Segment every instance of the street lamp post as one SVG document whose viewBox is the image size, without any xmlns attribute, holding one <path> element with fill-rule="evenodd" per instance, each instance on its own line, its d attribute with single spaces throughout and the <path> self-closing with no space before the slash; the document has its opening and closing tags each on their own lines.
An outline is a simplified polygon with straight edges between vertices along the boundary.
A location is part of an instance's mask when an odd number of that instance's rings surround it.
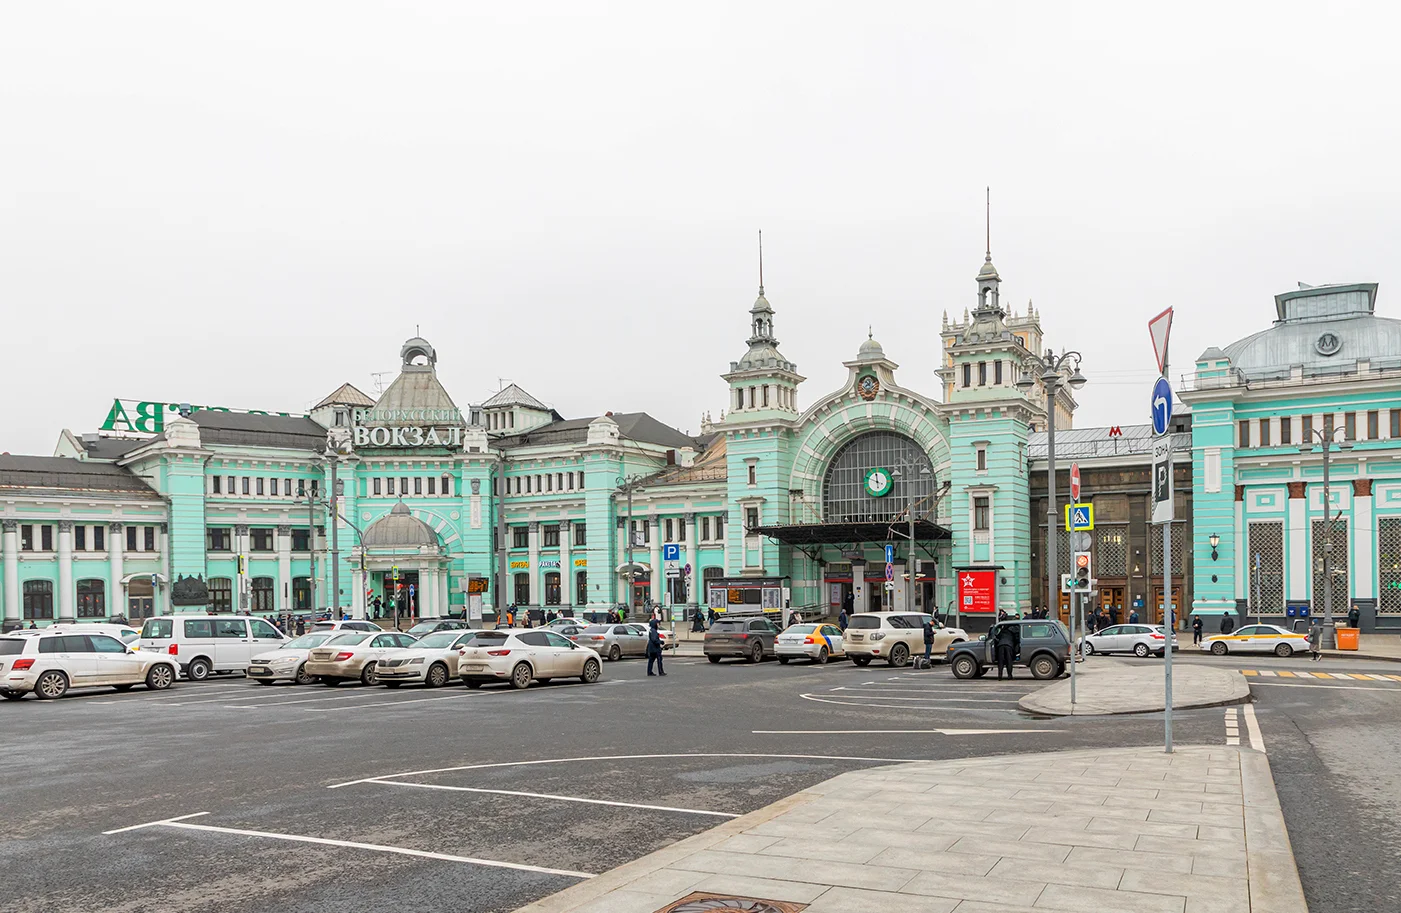
<svg viewBox="0 0 1401 913">
<path fill-rule="evenodd" d="M 1321 648 L 1326 649 L 1336 649 L 1336 627 L 1333 613 L 1331 556 L 1333 549 L 1334 517 L 1331 506 L 1330 469 L 1332 450 L 1346 451 L 1352 449 L 1352 441 L 1334 441 L 1337 428 L 1330 431 L 1317 429 L 1312 431 L 1308 442 L 1299 448 L 1301 453 L 1313 453 L 1315 439 L 1321 449 L 1323 474 L 1324 543 L 1323 566 L 1323 577 L 1324 621 L 1321 633 Z"/>
<path fill-rule="evenodd" d="M 633 550 L 634 546 L 632 524 L 632 510 L 634 493 L 638 490 L 644 477 L 641 473 L 631 475 L 621 475 L 615 480 L 619 490 L 626 494 L 627 501 L 626 518 L 624 524 L 627 573 L 627 580 L 623 604 L 627 613 L 632 614 L 633 591 L 636 573 L 633 560 Z M 656 573 L 655 567 L 651 572 Z"/>
<path fill-rule="evenodd" d="M 1055 448 L 1055 397 L 1063 386 L 1068 385 L 1074 390 L 1082 388 L 1087 380 L 1080 370 L 1081 353 L 1067 350 L 1058 356 L 1049 348 L 1043 357 L 1029 353 L 1024 360 L 1022 373 L 1015 384 L 1024 394 L 1030 394 L 1039 379 L 1046 392 L 1048 487 L 1046 538 L 1047 594 L 1047 612 L 1052 607 L 1060 607 L 1057 595 L 1059 583 L 1057 545 L 1058 538 Z M 1041 372 L 1033 377 L 1033 370 Z"/>
</svg>

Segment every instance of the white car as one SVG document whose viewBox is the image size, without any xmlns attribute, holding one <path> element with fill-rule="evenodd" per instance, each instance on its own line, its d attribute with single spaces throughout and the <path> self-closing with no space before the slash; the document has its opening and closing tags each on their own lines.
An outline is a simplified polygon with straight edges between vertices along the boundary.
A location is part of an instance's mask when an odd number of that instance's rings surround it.
<svg viewBox="0 0 1401 913">
<path fill-rule="evenodd" d="M 1248 652 L 1271 652 L 1281 657 L 1287 657 L 1296 652 L 1308 651 L 1308 636 L 1303 633 L 1295 633 L 1271 623 L 1244 626 L 1230 634 L 1219 634 L 1204 638 L 1200 646 L 1202 651 L 1219 655 Z"/>
<path fill-rule="evenodd" d="M 380 632 L 346 631 L 336 634 L 321 645 L 312 649 L 305 664 L 305 674 L 318 679 L 325 685 L 334 686 L 344 681 L 358 679 L 365 685 L 377 684 L 377 661 L 389 652 L 409 646 L 416 640 L 407 634 L 395 632 Z"/>
<path fill-rule="evenodd" d="M 775 652 L 780 663 L 785 664 L 795 657 L 807 658 L 818 664 L 825 664 L 829 658 L 845 658 L 842 631 L 835 625 L 830 624 L 804 623 L 791 625 L 777 636 L 775 643 Z"/>
<path fill-rule="evenodd" d="M 875 659 L 886 659 L 891 666 L 900 667 L 906 665 L 912 656 L 922 656 L 924 648 L 923 623 L 932 616 L 922 613 L 890 612 L 863 612 L 851 615 L 844 637 L 845 652 L 857 666 L 865 666 Z M 968 637 L 963 629 L 946 626 L 934 619 L 934 638 L 931 656 L 943 659 L 951 645 L 967 641 Z"/>
<path fill-rule="evenodd" d="M 1092 634 L 1085 635 L 1080 642 L 1084 655 L 1120 653 L 1132 653 L 1139 657 L 1146 657 L 1150 655 L 1163 656 L 1167 637 L 1163 626 L 1142 624 L 1122 624 L 1110 626 Z M 1179 649 L 1175 634 L 1172 639 L 1172 649 Z"/>
<path fill-rule="evenodd" d="M 0 638 L 0 697 L 15 700 L 32 691 L 38 699 L 55 699 L 63 696 L 71 688 L 111 686 L 122 692 L 142 683 L 152 690 L 164 690 L 174 682 L 178 673 L 176 662 L 170 657 L 152 653 L 137 653 L 115 638 L 101 634 L 78 634 L 68 630 L 46 631 L 33 636 Z"/>
<path fill-rule="evenodd" d="M 334 636 L 335 632 L 328 631 L 305 634 L 286 643 L 279 649 L 255 655 L 251 658 L 246 675 L 262 685 L 270 685 L 276 681 L 290 681 L 296 684 L 309 684 L 315 679 L 305 672 L 305 663 L 312 648 L 319 646 Z"/>
<path fill-rule="evenodd" d="M 345 619 L 347 620 L 327 620 L 314 622 L 307 630 L 314 632 L 330 631 L 335 632 L 346 631 L 377 632 L 384 630 L 377 624 L 366 620 Z"/>
<path fill-rule="evenodd" d="M 479 631 L 458 629 L 434 632 L 424 636 L 407 647 L 386 652 L 377 662 L 376 673 L 379 682 L 389 688 L 396 688 L 405 683 L 425 684 L 429 687 L 440 687 L 457 678 L 459 661 L 463 650 L 472 644 Z"/>
<path fill-rule="evenodd" d="M 458 667 L 460 676 L 469 688 L 478 688 L 486 682 L 507 681 L 516 689 L 525 689 L 534 681 L 547 682 L 554 678 L 577 677 L 585 683 L 595 683 L 601 675 L 601 658 L 595 651 L 572 642 L 555 632 L 542 629 L 504 629 L 477 632 L 472 644 L 462 649 Z"/>
</svg>

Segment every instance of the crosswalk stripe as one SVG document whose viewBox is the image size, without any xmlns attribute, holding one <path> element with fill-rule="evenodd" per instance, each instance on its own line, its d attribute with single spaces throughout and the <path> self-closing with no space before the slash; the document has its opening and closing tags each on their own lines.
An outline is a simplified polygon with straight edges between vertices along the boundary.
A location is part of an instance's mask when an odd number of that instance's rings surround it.
<svg viewBox="0 0 1401 913">
<path fill-rule="evenodd" d="M 1260 673 L 1256 670 L 1243 670 L 1243 675 L 1248 676 L 1258 676 Z"/>
<path fill-rule="evenodd" d="M 1283 677 L 1295 677 L 1295 673 L 1290 671 L 1279 671 L 1276 675 Z"/>
<path fill-rule="evenodd" d="M 1263 676 L 1273 677 L 1277 675 L 1276 671 L 1268 670 L 1261 670 L 1259 674 Z"/>
<path fill-rule="evenodd" d="M 1369 680 L 1369 676 L 1362 674 L 1349 674 L 1350 677 L 1357 680 L 1362 680 L 1364 681 Z"/>
<path fill-rule="evenodd" d="M 1314 677 L 1314 673 L 1301 671 L 1293 673 L 1296 677 L 1305 678 L 1310 678 Z"/>
<path fill-rule="evenodd" d="M 1386 677 L 1391 680 L 1401 682 L 1401 675 L 1396 675 L 1388 674 Z"/>
<path fill-rule="evenodd" d="M 1369 678 L 1373 680 L 1382 681 L 1390 681 L 1387 676 L 1379 674 L 1369 674 Z"/>
</svg>

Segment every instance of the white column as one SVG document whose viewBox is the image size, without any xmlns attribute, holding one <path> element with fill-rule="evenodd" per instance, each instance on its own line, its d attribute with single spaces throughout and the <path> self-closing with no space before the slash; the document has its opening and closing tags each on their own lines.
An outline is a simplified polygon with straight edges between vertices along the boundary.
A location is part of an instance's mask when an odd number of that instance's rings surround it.
<svg viewBox="0 0 1401 913">
<path fill-rule="evenodd" d="M 539 523 L 531 520 L 528 525 L 529 572 L 528 576 L 529 588 L 529 605 L 534 606 L 540 605 L 541 601 L 539 597 L 540 578 L 539 557 Z"/>
<path fill-rule="evenodd" d="M 909 563 L 903 559 L 897 559 L 894 563 L 894 588 L 890 604 L 893 610 L 904 611 L 906 604 L 906 586 L 905 575 L 907 570 L 912 570 L 908 567 Z"/>
<path fill-rule="evenodd" d="M 1306 497 L 1292 498 L 1288 499 L 1288 521 L 1286 527 L 1287 548 L 1286 553 L 1286 561 L 1288 568 L 1288 577 L 1286 589 L 1286 599 L 1303 601 L 1308 598 L 1308 579 L 1312 563 L 1312 557 L 1307 547 L 1307 531 L 1308 517 Z"/>
<path fill-rule="evenodd" d="M 560 523 L 559 532 L 559 568 L 561 592 L 560 608 L 573 605 L 573 595 L 571 583 L 572 577 L 572 572 L 570 551 L 572 542 L 572 521 L 565 520 Z"/>
<path fill-rule="evenodd" d="M 234 541 L 235 552 L 238 557 L 238 566 L 243 569 L 241 573 L 236 570 L 233 584 L 232 609 L 236 614 L 243 609 L 244 596 L 249 578 L 247 573 L 248 567 L 248 550 L 249 526 L 244 524 L 234 526 L 235 543 Z"/>
<path fill-rule="evenodd" d="M 1375 565 L 1376 553 L 1373 512 L 1373 499 L 1370 482 L 1354 483 L 1353 514 L 1352 521 L 1349 525 L 1349 532 L 1353 538 L 1352 564 L 1350 571 L 1354 599 L 1370 599 L 1376 597 L 1376 570 Z M 1366 486 L 1367 495 L 1361 495 L 1356 493 L 1360 486 Z M 1352 608 L 1350 604 L 1344 610 Z"/>
<path fill-rule="evenodd" d="M 171 614 L 170 598 L 171 589 L 170 572 L 169 523 L 163 523 L 159 525 L 158 540 L 160 555 L 160 574 L 166 581 L 164 585 L 157 587 L 154 595 L 153 610 L 157 615 L 166 615 Z M 116 599 L 114 594 L 110 599 Z M 124 609 L 120 614 L 125 614 Z"/>
<path fill-rule="evenodd" d="M 691 570 L 691 575 L 685 576 L 683 567 L 683 578 L 687 586 L 687 594 L 686 605 L 694 607 L 700 599 L 704 598 L 700 592 L 701 584 L 698 559 L 697 522 L 695 513 L 687 513 L 682 520 L 686 526 L 686 564 Z"/>
<path fill-rule="evenodd" d="M 58 525 L 58 561 L 59 579 L 58 620 L 72 620 L 76 618 L 75 601 L 75 592 L 73 576 L 73 556 L 72 552 L 73 524 L 72 520 L 59 520 Z"/>
<path fill-rule="evenodd" d="M 649 519 L 648 522 L 656 528 L 650 530 L 650 563 L 651 567 L 650 588 L 650 598 L 655 606 L 662 601 L 662 591 L 663 570 L 661 560 L 661 548 L 662 526 L 659 519 Z"/>
<path fill-rule="evenodd" d="M 1235 598 L 1239 600 L 1246 599 L 1248 594 L 1248 585 L 1250 578 L 1248 554 L 1248 545 L 1245 540 L 1244 531 L 1244 500 L 1238 498 L 1234 503 L 1234 537 L 1233 542 L 1235 559 L 1234 564 L 1234 580 Z"/>
<path fill-rule="evenodd" d="M 868 610 L 868 598 L 866 594 L 866 560 L 853 560 L 852 563 L 853 612 L 864 612 Z"/>
<path fill-rule="evenodd" d="M 0 544 L 3 548 L 4 596 L 3 607 L 3 621 L 20 620 L 22 612 L 18 574 L 19 542 L 17 521 L 6 519 L 3 523 L 3 535 L 0 539 Z"/>
<path fill-rule="evenodd" d="M 447 616 L 451 610 L 451 606 L 449 582 L 449 572 L 447 568 L 439 568 L 437 576 L 437 587 L 436 591 L 440 610 L 440 616 Z"/>
<path fill-rule="evenodd" d="M 365 591 L 367 587 L 366 574 L 361 571 L 359 555 L 352 549 L 351 554 L 353 562 L 353 568 L 352 577 L 354 589 L 352 596 L 352 617 L 359 619 L 365 619 L 369 618 Z"/>
<path fill-rule="evenodd" d="M 109 567 L 109 598 L 116 613 L 126 615 L 125 591 L 122 581 L 124 574 L 123 562 L 124 552 L 124 526 L 120 523 L 111 523 L 106 530 Z"/>
<path fill-rule="evenodd" d="M 278 563 L 277 591 L 274 605 L 277 612 L 287 611 L 292 604 L 291 591 L 291 527 L 287 525 L 279 525 L 276 529 L 276 544 Z"/>
</svg>

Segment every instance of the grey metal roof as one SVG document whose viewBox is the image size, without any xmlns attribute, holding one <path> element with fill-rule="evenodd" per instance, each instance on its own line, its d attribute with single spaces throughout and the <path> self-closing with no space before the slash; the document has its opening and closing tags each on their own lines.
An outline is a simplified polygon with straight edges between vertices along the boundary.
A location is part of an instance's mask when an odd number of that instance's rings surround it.
<svg viewBox="0 0 1401 913">
<path fill-rule="evenodd" d="M 1056 457 L 1058 464 L 1068 460 L 1142 455 L 1151 454 L 1153 441 L 1156 437 L 1150 424 L 1065 429 L 1056 431 Z M 1190 417 L 1181 405 L 1175 405 L 1172 424 L 1174 448 L 1180 450 L 1191 450 Z M 1034 431 L 1028 438 L 1028 459 L 1043 462 L 1047 457 L 1047 433 Z"/>
<path fill-rule="evenodd" d="M 46 491 L 67 492 L 79 491 L 121 494 L 157 501 L 161 500 L 158 494 L 143 480 L 129 471 L 112 463 L 61 457 L 0 455 L 0 489 L 23 489 L 37 493 Z"/>
<path fill-rule="evenodd" d="M 701 441 L 657 420 L 646 413 L 614 413 L 610 416 L 618 425 L 622 439 L 643 442 L 674 449 L 689 447 L 700 450 Z M 559 445 L 574 443 L 584 443 L 587 439 L 588 426 L 596 417 L 556 421 L 527 431 L 496 439 L 496 446 L 506 448 L 521 446 Z"/>
<path fill-rule="evenodd" d="M 192 412 L 189 418 L 199 426 L 201 441 L 206 444 L 219 444 L 257 446 L 310 450 L 323 450 L 326 442 L 326 430 L 313 420 L 304 416 L 284 416 L 202 410 Z"/>
<path fill-rule="evenodd" d="M 348 382 L 343 384 L 313 407 L 318 409 L 328 405 L 345 405 L 361 407 L 373 407 L 376 401 Z"/>
<path fill-rule="evenodd" d="M 1401 320 L 1368 315 L 1281 323 L 1228 345 L 1224 350 L 1232 365 L 1251 379 L 1287 378 L 1294 366 L 1301 366 L 1305 375 L 1313 373 L 1334 373 L 1353 368 L 1358 359 L 1369 359 L 1374 367 L 1383 364 L 1401 366 Z M 1338 344 L 1331 355 L 1320 354 L 1320 339 L 1326 334 L 1332 334 Z"/>
<path fill-rule="evenodd" d="M 520 406 L 547 412 L 551 409 L 516 384 L 512 383 L 505 387 L 482 404 L 482 408 Z"/>
<path fill-rule="evenodd" d="M 388 514 L 372 522 L 365 530 L 360 544 L 367 548 L 417 548 L 424 545 L 436 546 L 440 544 L 436 533 L 426 523 L 412 516 L 409 508 L 400 500 Z"/>
<path fill-rule="evenodd" d="M 84 440 L 80 438 L 80 442 L 88 454 L 90 459 L 115 461 L 129 452 L 150 442 L 148 438 L 104 437 L 99 437 L 94 440 Z"/>
<path fill-rule="evenodd" d="M 375 413 L 424 409 L 437 410 L 456 410 L 457 406 L 437 378 L 431 366 L 407 366 L 383 393 L 373 409 Z"/>
</svg>

